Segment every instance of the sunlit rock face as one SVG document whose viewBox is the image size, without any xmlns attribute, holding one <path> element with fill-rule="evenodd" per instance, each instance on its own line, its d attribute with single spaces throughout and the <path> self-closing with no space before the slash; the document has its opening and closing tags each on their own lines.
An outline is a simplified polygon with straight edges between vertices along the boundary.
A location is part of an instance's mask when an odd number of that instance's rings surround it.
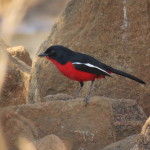
<svg viewBox="0 0 150 150">
<path fill-rule="evenodd" d="M 107 96 L 113 98 L 128 98 L 137 100 L 148 114 L 150 113 L 149 108 L 150 106 L 148 102 L 150 97 L 149 95 L 150 87 L 149 80 L 150 82 L 150 52 L 149 48 L 150 44 L 149 39 L 149 22 L 150 2 L 145 0 L 144 1 L 136 0 L 124 0 L 120 1 L 116 0 L 113 1 L 109 0 L 93 0 L 81 1 L 71 0 L 69 3 L 62 16 L 59 17 L 50 35 L 47 39 L 41 46 L 38 53 L 44 50 L 51 45 L 56 44 L 60 44 L 72 49 L 73 50 L 90 54 L 103 62 L 111 66 L 136 76 L 144 80 L 148 84 L 144 86 L 138 83 L 120 76 L 112 75 L 114 78 L 107 78 L 103 80 L 97 80 L 94 85 L 93 91 L 93 95 Z M 66 78 L 60 74 L 53 64 L 45 59 L 35 57 L 33 65 L 32 76 L 30 81 L 29 94 L 28 98 L 30 102 L 40 101 L 41 97 L 51 94 L 62 93 L 72 93 L 78 85 L 77 83 Z M 89 87 L 87 82 L 82 92 L 82 96 L 86 94 Z"/>
<path fill-rule="evenodd" d="M 3 75 L 5 71 L 5 76 L 3 76 L 3 79 L 2 78 L 2 76 L 1 77 L 1 80 L 4 80 L 3 81 L 3 85 L 1 89 L 0 102 L 0 107 L 8 106 L 12 105 L 25 104 L 28 91 L 28 86 L 30 75 L 31 68 L 25 63 L 19 59 L 15 57 L 14 57 L 9 53 L 7 51 L 8 46 L 3 44 L 2 45 L 2 41 L 0 41 L 0 53 L 6 53 L 8 58 L 8 59 L 7 63 L 1 65 L 0 64 L 2 73 L 0 74 Z M 4 62 L 6 58 L 4 56 L 1 61 L 2 61 L 3 64 Z M 26 58 L 24 54 L 24 58 L 27 60 L 28 57 L 27 56 Z M 27 52 L 26 55 L 27 53 L 29 57 L 29 55 Z M 3 68 L 2 67 L 5 67 L 5 69 Z"/>
</svg>

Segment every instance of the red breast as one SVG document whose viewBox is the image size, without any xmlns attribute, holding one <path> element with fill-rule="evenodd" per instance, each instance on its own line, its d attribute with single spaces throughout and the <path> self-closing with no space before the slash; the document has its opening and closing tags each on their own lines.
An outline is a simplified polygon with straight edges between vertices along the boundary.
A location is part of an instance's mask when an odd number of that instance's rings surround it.
<svg viewBox="0 0 150 150">
<path fill-rule="evenodd" d="M 63 65 L 59 63 L 55 60 L 48 57 L 46 58 L 50 60 L 56 65 L 56 66 L 59 70 L 61 73 L 70 78 L 73 80 L 80 81 L 78 82 L 86 81 L 90 81 L 95 79 L 96 78 L 104 78 L 104 76 L 100 76 L 98 77 L 97 75 L 90 73 L 85 72 L 75 69 L 74 65 L 70 62 L 67 63 Z"/>
</svg>

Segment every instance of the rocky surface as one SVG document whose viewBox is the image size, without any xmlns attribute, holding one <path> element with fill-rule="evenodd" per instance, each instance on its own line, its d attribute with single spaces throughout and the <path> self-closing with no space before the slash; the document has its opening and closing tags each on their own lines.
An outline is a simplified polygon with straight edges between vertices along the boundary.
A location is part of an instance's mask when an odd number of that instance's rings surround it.
<svg viewBox="0 0 150 150">
<path fill-rule="evenodd" d="M 150 84 L 149 85 L 150 77 L 150 65 L 149 58 L 150 54 L 149 47 L 150 46 L 149 39 L 149 1 L 145 0 L 144 1 L 138 0 L 122 1 L 114 0 L 116 1 L 106 0 L 93 0 L 81 1 L 71 0 L 63 14 L 58 20 L 54 26 L 50 35 L 47 39 L 41 46 L 38 53 L 44 50 L 51 45 L 56 44 L 61 44 L 76 51 L 84 52 L 93 56 L 107 64 L 113 67 L 129 73 L 143 79 L 147 83 L 146 87 L 138 83 L 120 76 L 113 75 L 113 78 L 109 78 L 100 81 L 96 81 L 93 90 L 93 95 L 100 95 L 115 98 L 120 98 L 135 99 L 143 107 L 145 112 L 148 114 L 150 113 L 149 109 L 150 105 L 148 102 L 149 98 Z M 77 83 L 68 79 L 59 73 L 53 64 L 45 59 L 36 57 L 34 60 L 31 81 L 30 79 L 29 101 L 34 102 L 41 101 L 41 98 L 49 94 L 64 93 L 71 94 L 78 85 Z M 83 90 L 82 95 L 86 93 L 89 87 L 87 82 Z"/>
<path fill-rule="evenodd" d="M 142 129 L 141 133 L 137 135 L 133 135 L 128 137 L 124 139 L 109 145 L 104 148 L 103 150 L 149 150 L 150 148 L 150 118 L 148 118 L 146 122 L 142 128 Z"/>
<path fill-rule="evenodd" d="M 134 146 L 130 149 L 133 150 L 149 150 L 150 148 L 150 118 L 148 118 L 146 122 L 142 128 L 142 129 L 141 133 L 139 137 L 134 144 Z"/>
<path fill-rule="evenodd" d="M 54 101 L 53 100 L 55 101 L 56 100 L 69 100 L 73 98 L 73 97 L 67 94 L 59 93 L 61 94 L 52 95 L 48 95 L 42 98 L 42 102 Z"/>
<path fill-rule="evenodd" d="M 0 38 L 0 74 L 1 72 L 0 79 L 0 92 L 1 94 L 1 89 L 3 84 L 6 71 L 7 60 L 8 56 L 7 58 L 7 54 L 6 50 L 7 46 L 4 41 Z"/>
<path fill-rule="evenodd" d="M 30 120 L 21 115 L 16 113 L 17 111 L 17 109 L 16 108 L 16 112 L 11 109 L 7 108 L 2 110 L 0 114 L 0 124 L 3 130 L 4 136 L 6 140 L 7 138 L 7 147 L 13 150 L 17 147 L 17 145 L 19 138 L 23 137 L 28 139 L 30 141 L 34 141 L 37 137 L 38 136 L 38 132 L 36 128 Z"/>
<path fill-rule="evenodd" d="M 135 100 L 119 99 L 117 100 L 113 100 L 112 103 L 113 114 L 114 122 L 114 126 L 115 130 L 116 138 L 117 141 L 123 139 L 123 138 L 133 134 L 139 133 L 139 132 L 141 129 L 141 121 L 146 119 L 147 118 L 145 114 L 145 116 L 143 116 L 143 110 L 138 106 L 136 101 Z"/>
<path fill-rule="evenodd" d="M 19 46 L 15 47 L 11 47 L 7 48 L 7 50 L 12 56 L 17 58 L 25 63 L 30 66 L 32 65 L 32 61 L 29 55 L 29 54 L 26 49 L 22 46 Z"/>
<path fill-rule="evenodd" d="M 32 141 L 34 137 L 38 140 L 48 135 L 53 134 L 57 136 L 62 140 L 66 147 L 72 147 L 72 150 L 81 149 L 87 149 L 91 150 L 96 149 L 100 149 L 114 142 L 139 132 L 141 127 L 146 119 L 146 117 L 142 110 L 138 106 L 135 101 L 122 99 L 123 100 L 115 100 L 103 97 L 91 97 L 91 102 L 86 108 L 83 99 L 79 99 L 66 101 L 59 101 L 55 100 L 48 102 L 32 104 L 20 105 L 1 109 L 0 113 L 3 117 L 2 126 L 6 132 L 7 137 L 12 135 L 16 138 L 22 136 L 24 136 Z M 21 128 L 24 131 L 19 132 Z M 38 137 L 36 136 L 38 131 Z"/>
<path fill-rule="evenodd" d="M 13 57 L 8 53 L 7 52 L 8 57 L 8 61 L 6 66 L 6 70 L 5 81 L 1 92 L 0 101 L 0 106 L 4 106 L 15 105 L 22 104 L 26 103 L 26 99 L 28 90 L 28 86 L 30 74 L 30 67 L 26 64 L 20 60 L 14 57 Z M 6 53 L 6 49 L 3 49 L 5 51 Z M 4 47 L 6 48 L 8 46 Z"/>
<path fill-rule="evenodd" d="M 49 150 L 47 149 L 54 150 L 68 150 L 70 149 L 66 149 L 66 147 L 61 139 L 55 135 L 51 134 L 53 135 L 49 135 L 41 139 L 34 141 L 33 144 L 35 145 L 36 149 L 37 150 Z"/>
<path fill-rule="evenodd" d="M 114 143 L 107 146 L 103 149 L 101 150 L 130 150 L 131 147 L 132 149 L 133 144 L 136 140 L 137 138 L 138 140 L 139 135 L 133 135 L 131 136 L 130 136 L 124 139 Z"/>
</svg>

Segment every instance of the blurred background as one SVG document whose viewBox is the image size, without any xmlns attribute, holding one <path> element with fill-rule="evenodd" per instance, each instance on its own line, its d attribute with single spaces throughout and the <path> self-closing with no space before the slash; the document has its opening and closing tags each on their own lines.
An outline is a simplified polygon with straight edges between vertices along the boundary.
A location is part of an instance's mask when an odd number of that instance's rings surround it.
<svg viewBox="0 0 150 150">
<path fill-rule="evenodd" d="M 33 58 L 38 49 L 40 45 L 46 38 L 50 33 L 52 27 L 57 17 L 61 14 L 63 10 L 66 6 L 69 0 L 0 0 L 0 35 L 3 40 L 10 46 L 14 46 L 23 45 L 29 53 L 31 57 L 32 58 Z"/>
<path fill-rule="evenodd" d="M 6 51 L 5 50 L 9 47 L 23 45 L 25 48 L 29 53 L 32 60 L 34 56 L 42 42 L 43 42 L 50 33 L 52 27 L 55 22 L 56 18 L 61 14 L 63 10 L 66 6 L 69 0 L 0 0 L 0 73 L 1 71 L 0 78 L 0 95 L 1 93 L 3 88 L 2 87 L 4 80 L 5 75 L 6 77 L 6 68 L 9 69 L 10 65 L 7 65 L 7 60 L 8 56 Z M 0 149 L 7 150 L 7 148 L 3 133 L 1 129 L 1 123 L 0 126 Z M 28 148 L 24 147 L 25 143 L 29 143 L 29 141 L 25 140 L 17 144 L 21 145 L 20 150 L 30 149 L 31 150 L 35 150 L 35 148 L 30 144 Z"/>
</svg>

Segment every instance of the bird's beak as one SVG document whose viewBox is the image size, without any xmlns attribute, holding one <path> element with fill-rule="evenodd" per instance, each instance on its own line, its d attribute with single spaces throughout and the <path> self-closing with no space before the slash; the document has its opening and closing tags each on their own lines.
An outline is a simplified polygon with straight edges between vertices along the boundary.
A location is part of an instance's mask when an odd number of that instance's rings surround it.
<svg viewBox="0 0 150 150">
<path fill-rule="evenodd" d="M 49 55 L 44 52 L 43 52 L 41 53 L 37 56 L 42 57 L 48 56 Z"/>
</svg>

